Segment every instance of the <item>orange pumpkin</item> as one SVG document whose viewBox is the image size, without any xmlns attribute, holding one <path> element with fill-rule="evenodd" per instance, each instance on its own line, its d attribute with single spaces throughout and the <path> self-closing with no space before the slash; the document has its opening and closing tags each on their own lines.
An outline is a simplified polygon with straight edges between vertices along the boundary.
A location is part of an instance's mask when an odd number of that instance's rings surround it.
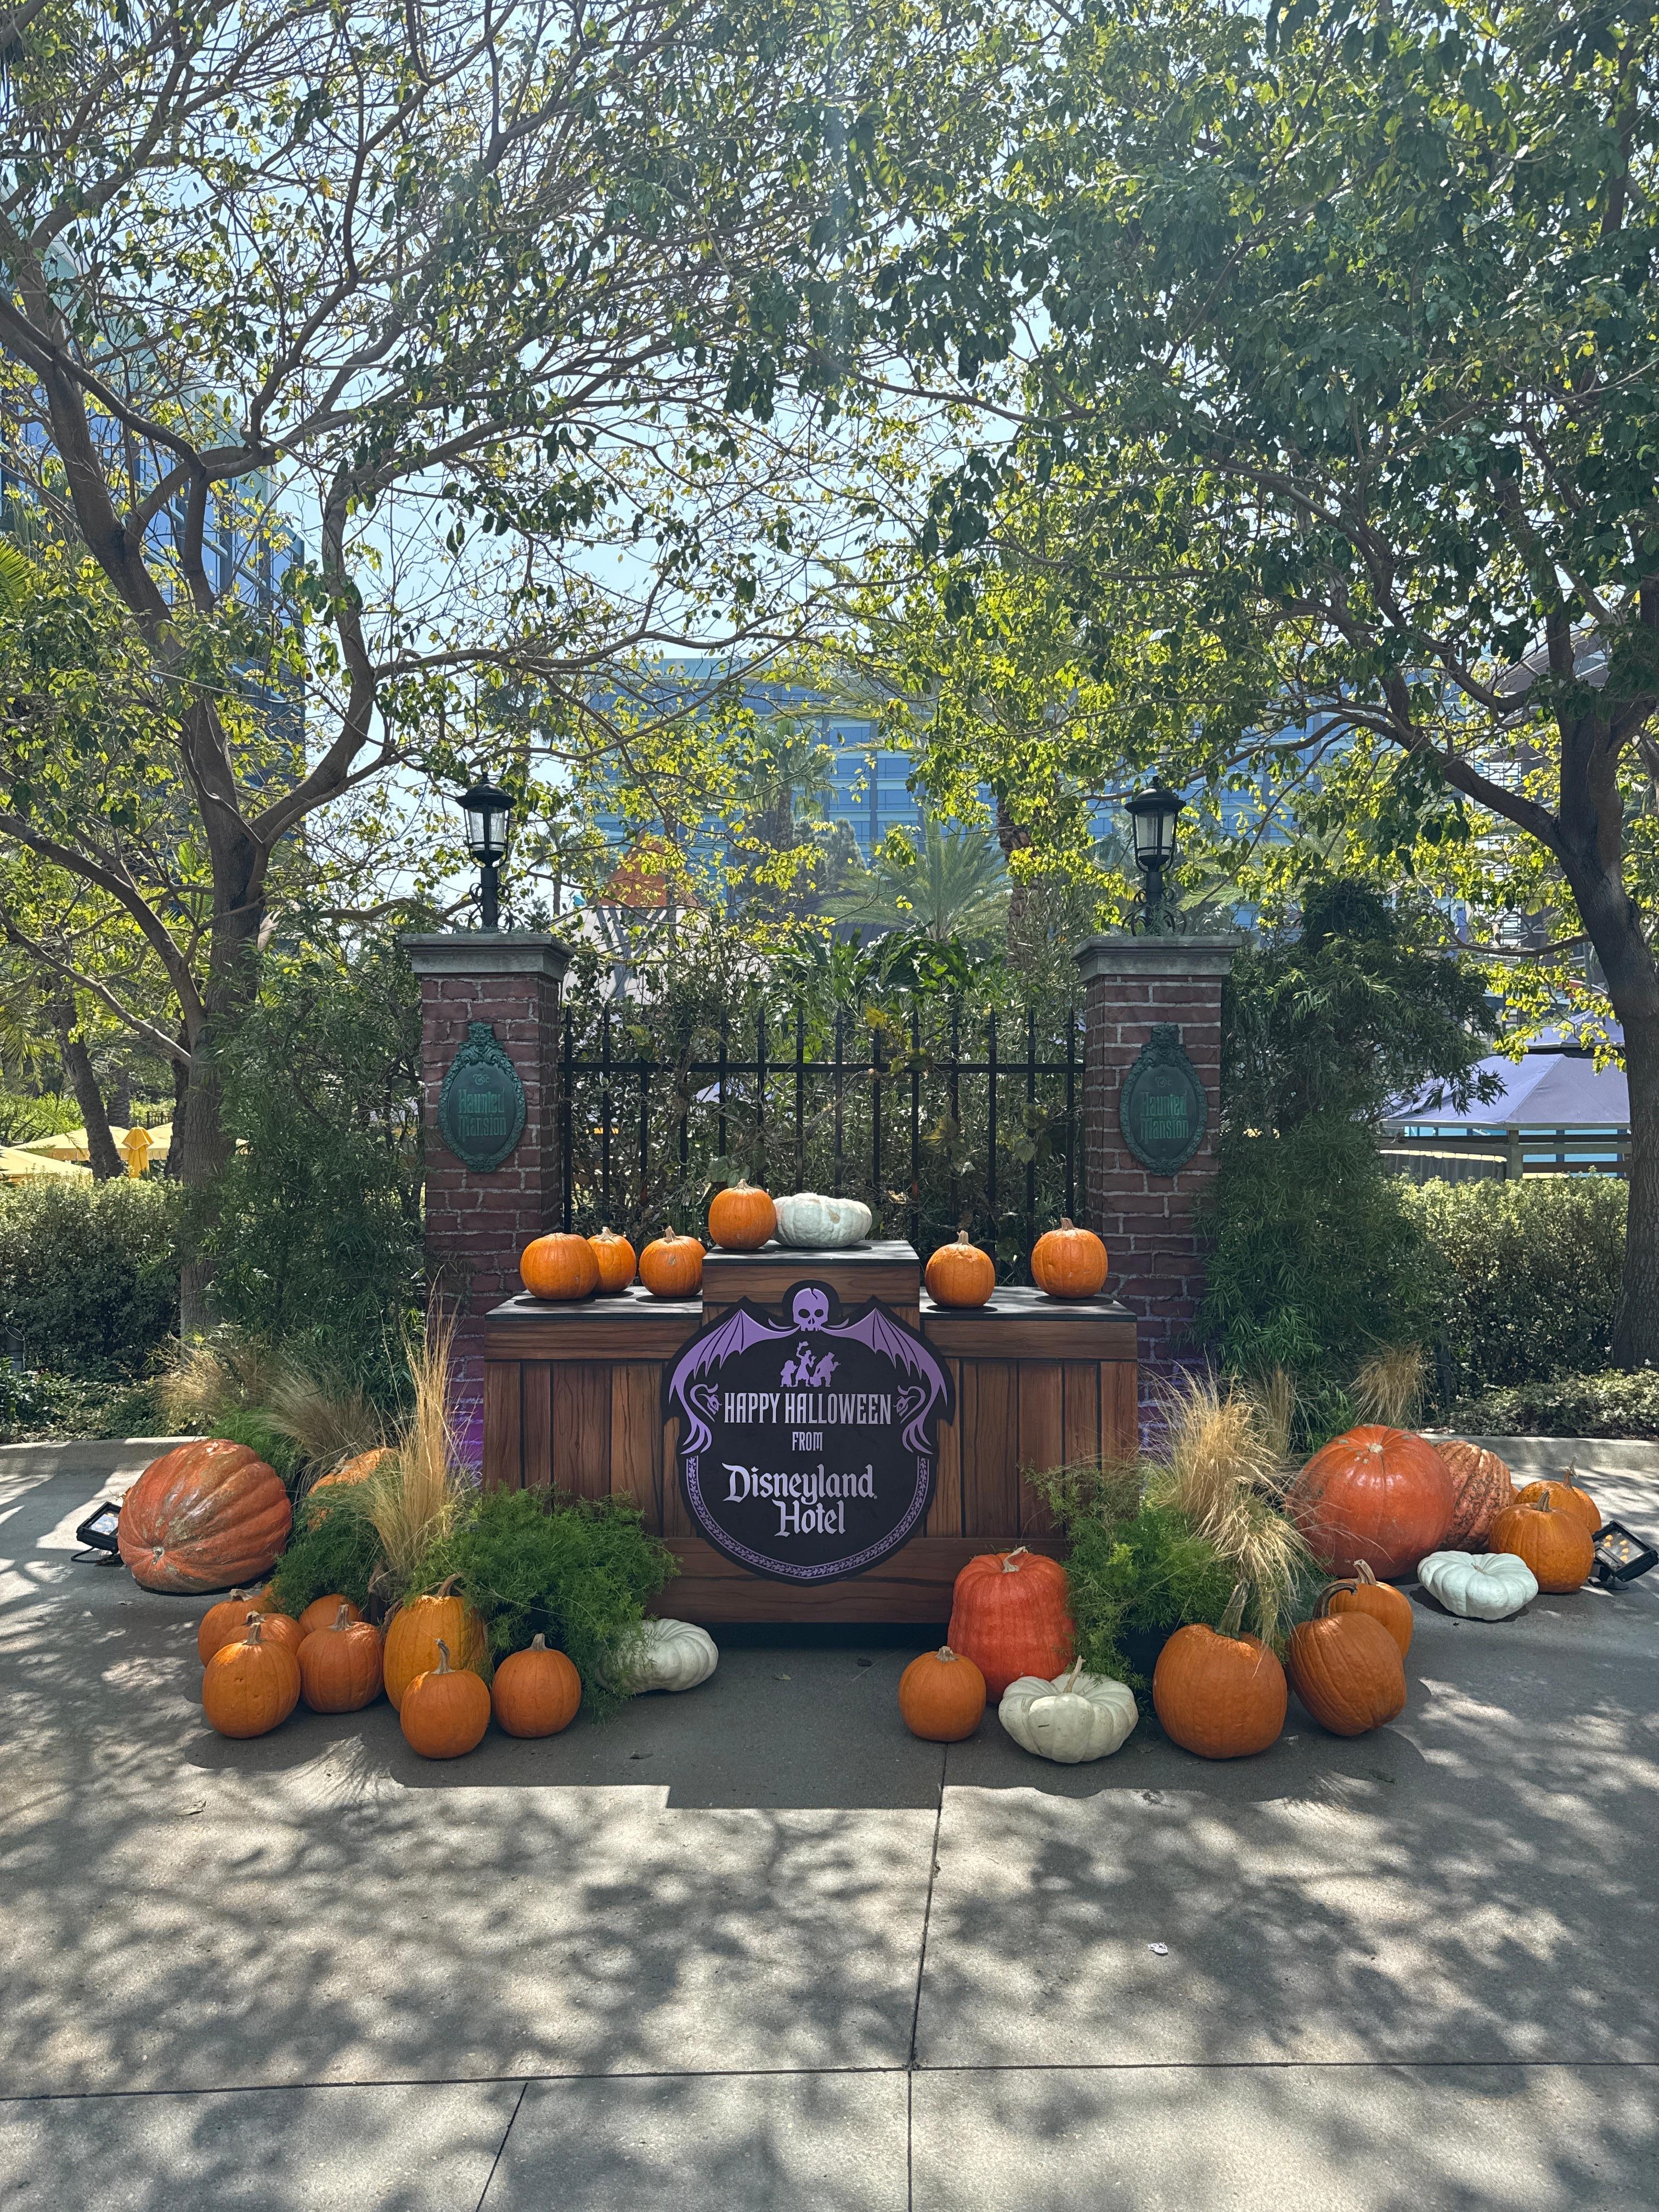
<svg viewBox="0 0 1659 2212">
<path fill-rule="evenodd" d="M 180 1445 L 151 1462 L 125 1496 L 117 1528 L 121 1559 L 143 1588 L 169 1593 L 194 1594 L 250 1583 L 269 1571 L 287 1542 L 293 1518 L 287 1492 L 274 1471 L 246 1445 L 215 1437 Z"/>
<path fill-rule="evenodd" d="M 1493 1550 L 1519 1557 L 1532 1572 L 1541 1591 L 1561 1594 L 1578 1589 L 1588 1578 L 1595 1565 L 1595 1540 L 1581 1516 L 1559 1505 L 1549 1492 L 1561 1486 L 1542 1484 L 1528 1486 L 1541 1493 L 1532 1502 L 1517 1502 L 1494 1515 L 1490 1534 Z"/>
<path fill-rule="evenodd" d="M 607 1227 L 586 1240 L 592 1250 L 599 1270 L 599 1292 L 602 1295 L 617 1295 L 632 1285 L 636 1271 L 636 1253 L 629 1240 Z"/>
<path fill-rule="evenodd" d="M 1450 1439 L 1436 1446 L 1452 1478 L 1454 1498 L 1453 1516 L 1442 1540 L 1442 1548 L 1480 1551 L 1486 1547 L 1492 1514 L 1513 1501 L 1512 1472 L 1497 1454 L 1462 1439 Z"/>
<path fill-rule="evenodd" d="M 444 1759 L 465 1755 L 476 1747 L 487 1729 L 491 1715 L 490 1693 L 481 1678 L 469 1668 L 453 1668 L 447 1641 L 438 1639 L 436 1668 L 416 1675 L 406 1686 L 398 1712 L 404 1738 L 422 1758 Z"/>
<path fill-rule="evenodd" d="M 544 1634 L 538 1632 L 529 1647 L 506 1656 L 495 1671 L 489 1699 L 496 1723 L 507 1734 L 521 1738 L 542 1738 L 561 1732 L 576 1715 L 583 1690 L 578 1670 L 564 1652 L 547 1648 Z"/>
<path fill-rule="evenodd" d="M 361 1621 L 363 1617 L 360 1608 L 340 1592 L 319 1597 L 304 1608 L 298 1619 L 302 1635 L 308 1636 L 318 1630 L 333 1627 L 341 1607 L 344 1607 L 349 1621 Z"/>
<path fill-rule="evenodd" d="M 1083 1299 L 1097 1295 L 1106 1281 L 1109 1262 L 1106 1247 L 1094 1233 L 1075 1226 L 1068 1218 L 1062 1218 L 1059 1228 L 1039 1237 L 1031 1253 L 1030 1266 L 1034 1281 L 1046 1294 L 1059 1299 Z"/>
<path fill-rule="evenodd" d="M 1568 1514 L 1582 1523 L 1594 1538 L 1602 1525 L 1602 1515 L 1589 1493 L 1567 1479 L 1537 1480 L 1521 1486 L 1513 1503 L 1535 1506 L 1546 1496 L 1554 1510 Z"/>
<path fill-rule="evenodd" d="M 718 1191 L 711 1200 L 707 1218 L 710 1240 L 723 1250 L 757 1251 L 776 1234 L 776 1212 L 770 1195 L 744 1182 Z"/>
<path fill-rule="evenodd" d="M 599 1282 L 599 1261 L 586 1238 L 570 1233 L 557 1232 L 538 1237 L 528 1245 L 520 1256 L 520 1270 L 526 1291 L 538 1299 L 562 1302 L 582 1300 L 594 1294 Z"/>
<path fill-rule="evenodd" d="M 204 1716 L 219 1734 L 231 1738 L 251 1738 L 269 1732 L 289 1717 L 298 1701 L 301 1686 L 300 1668 L 293 1652 L 268 1635 L 268 1616 L 257 1616 L 247 1623 L 245 1638 L 222 1646 L 208 1661 L 203 1674 L 202 1696 Z"/>
<path fill-rule="evenodd" d="M 1409 1650 L 1414 1628 L 1414 1615 L 1409 1599 L 1390 1584 L 1379 1583 L 1366 1563 L 1360 1561 L 1353 1579 L 1339 1583 L 1331 1593 L 1328 1609 L 1333 1615 L 1351 1611 L 1366 1613 L 1381 1622 L 1395 1641 L 1403 1659 Z"/>
<path fill-rule="evenodd" d="M 1291 1633 L 1285 1663 L 1291 1687 L 1310 1715 L 1330 1732 L 1348 1737 L 1367 1733 L 1395 1717 L 1407 1704 L 1407 1686 L 1399 1645 L 1387 1626 L 1368 1613 L 1352 1610 L 1335 1614 L 1327 1609 L 1332 1591 L 1322 1593 L 1315 1619 L 1297 1624 Z"/>
<path fill-rule="evenodd" d="M 1242 1583 L 1234 1591 L 1218 1628 L 1195 1623 L 1178 1629 L 1164 1644 L 1154 1669 L 1152 1696 L 1159 1723 L 1173 1742 L 1195 1755 L 1213 1759 L 1256 1755 L 1279 1739 L 1288 1706 L 1285 1670 L 1270 1647 L 1240 1628 L 1247 1589 Z"/>
<path fill-rule="evenodd" d="M 309 1707 L 325 1713 L 359 1711 L 378 1698 L 383 1685 L 383 1645 L 379 1631 L 356 1613 L 356 1609 L 342 1598 L 333 1621 L 308 1633 L 297 1653 L 303 1695 Z"/>
<path fill-rule="evenodd" d="M 1064 1672 L 1076 1656 L 1066 1571 L 1058 1561 L 1021 1547 L 1009 1553 L 981 1555 L 971 1559 L 957 1577 L 946 1643 L 957 1656 L 971 1660 L 983 1676 L 988 1697 L 999 1699 L 1012 1681 L 1026 1674 L 1052 1680 Z"/>
<path fill-rule="evenodd" d="M 699 1239 L 666 1228 L 662 1237 L 648 1243 L 640 1255 L 639 1273 L 641 1282 L 654 1297 L 668 1299 L 689 1299 L 697 1297 L 702 1290 L 704 1250 Z"/>
<path fill-rule="evenodd" d="M 217 1650 L 227 1643 L 240 1640 L 250 1613 L 272 1609 L 259 1604 L 257 1595 L 234 1589 L 228 1596 L 211 1605 L 198 1625 L 198 1656 L 204 1666 Z"/>
<path fill-rule="evenodd" d="M 1287 1509 L 1319 1563 L 1332 1575 L 1351 1578 L 1362 1559 L 1381 1580 L 1396 1579 L 1413 1573 L 1419 1559 L 1442 1546 L 1455 1506 L 1452 1478 L 1433 1444 L 1415 1433 L 1379 1425 L 1361 1425 L 1332 1440 L 1309 1461 L 1291 1492 Z"/>
<path fill-rule="evenodd" d="M 987 1700 L 987 1683 L 977 1665 L 945 1645 L 936 1651 L 923 1654 L 907 1665 L 899 1680 L 898 1698 L 900 1714 L 910 1733 L 927 1741 L 958 1742 L 973 1734 L 982 1717 Z"/>
<path fill-rule="evenodd" d="M 924 1273 L 928 1294 L 939 1305 L 955 1308 L 979 1307 L 988 1302 L 995 1287 L 996 1272 L 992 1257 L 971 1242 L 964 1228 L 953 1243 L 942 1244 L 929 1258 Z"/>
<path fill-rule="evenodd" d="M 311 1503 L 318 1492 L 329 1488 L 351 1486 L 366 1480 L 389 1454 L 389 1447 L 377 1447 L 355 1455 L 329 1474 L 319 1477 L 310 1485 L 305 1494 L 305 1502 L 311 1507 L 307 1516 L 308 1525 L 316 1526 L 325 1516 L 326 1508 L 320 1508 Z"/>
<path fill-rule="evenodd" d="M 459 1656 L 463 1665 L 488 1682 L 491 1672 L 487 1633 L 483 1619 L 465 1599 L 453 1593 L 453 1578 L 434 1591 L 412 1597 L 393 1615 L 386 1629 L 384 1657 L 385 1686 L 389 1700 L 399 1711 L 407 1686 L 417 1675 L 435 1667 L 441 1641 Z"/>
<path fill-rule="evenodd" d="M 267 1639 L 297 1655 L 306 1636 L 297 1620 L 275 1610 L 254 1616 L 261 1621 Z"/>
</svg>

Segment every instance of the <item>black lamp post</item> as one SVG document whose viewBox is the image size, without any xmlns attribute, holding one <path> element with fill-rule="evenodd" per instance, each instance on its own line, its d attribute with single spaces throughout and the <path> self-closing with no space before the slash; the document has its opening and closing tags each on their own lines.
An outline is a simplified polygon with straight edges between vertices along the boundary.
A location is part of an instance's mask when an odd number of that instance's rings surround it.
<svg viewBox="0 0 1659 2212">
<path fill-rule="evenodd" d="M 463 813 L 467 850 L 480 868 L 482 928 L 492 933 L 498 929 L 498 869 L 507 854 L 508 826 L 513 805 L 509 793 L 487 782 L 478 782 L 464 793 L 459 802 Z"/>
<path fill-rule="evenodd" d="M 1145 895 L 1146 927 L 1155 933 L 1166 926 L 1164 877 L 1165 869 L 1173 863 L 1176 849 L 1178 817 L 1186 805 L 1182 796 L 1155 781 L 1149 788 L 1135 794 L 1125 803 L 1131 818 L 1136 864 L 1146 878 Z"/>
</svg>

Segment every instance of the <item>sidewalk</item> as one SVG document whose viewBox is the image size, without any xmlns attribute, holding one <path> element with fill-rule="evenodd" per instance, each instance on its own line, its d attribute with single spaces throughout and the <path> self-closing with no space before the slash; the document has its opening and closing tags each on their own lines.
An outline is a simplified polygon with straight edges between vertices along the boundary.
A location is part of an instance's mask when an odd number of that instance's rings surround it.
<svg viewBox="0 0 1659 2212">
<path fill-rule="evenodd" d="M 1419 1603 L 1407 1715 L 1376 1736 L 1338 1742 L 1292 1708 L 1286 1740 L 1261 1760 L 1210 1767 L 1139 1732 L 1115 1759 L 1072 1770 L 1026 1759 L 994 1723 L 949 1752 L 911 1740 L 896 1718 L 895 1680 L 919 1637 L 728 1632 L 713 1683 L 540 1744 L 500 1737 L 453 1766 L 416 1760 L 386 1705 L 233 1745 L 205 1730 L 196 1700 L 195 1604 L 148 1595 L 117 1569 L 70 1564 L 75 1521 L 146 1455 L 82 1444 L 0 1450 L 0 1887 L 7 1950 L 0 2028 L 0 2208 L 185 2212 L 221 2204 L 435 2212 L 1256 2212 L 1316 2200 L 1322 2212 L 1652 2207 L 1659 2162 L 1659 1574 L 1621 1598 L 1544 1599 L 1520 1622 L 1462 1625 Z M 1584 1445 L 1578 1468 L 1637 1528 L 1659 1527 L 1659 1449 Z"/>
</svg>

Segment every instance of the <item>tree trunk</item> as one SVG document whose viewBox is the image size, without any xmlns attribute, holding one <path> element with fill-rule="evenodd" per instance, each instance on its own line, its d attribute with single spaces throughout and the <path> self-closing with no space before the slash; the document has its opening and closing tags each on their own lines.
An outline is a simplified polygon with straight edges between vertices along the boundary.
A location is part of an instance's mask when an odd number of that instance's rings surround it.
<svg viewBox="0 0 1659 2212">
<path fill-rule="evenodd" d="M 100 1182 L 117 1179 L 125 1172 L 125 1164 L 114 1142 L 103 1097 L 84 1042 L 78 1031 L 77 1010 L 72 1000 L 58 1000 L 52 1010 L 64 1067 L 69 1076 L 87 1132 L 89 1162 L 94 1180 Z"/>
<path fill-rule="evenodd" d="M 997 793 L 994 834 L 1009 873 L 1009 902 L 1006 926 L 1006 945 L 1010 957 L 1017 960 L 1023 948 L 1029 907 L 1029 887 L 1013 872 L 1012 865 L 1014 855 L 1033 842 L 1030 828 L 1013 818 L 1006 794 Z"/>
</svg>

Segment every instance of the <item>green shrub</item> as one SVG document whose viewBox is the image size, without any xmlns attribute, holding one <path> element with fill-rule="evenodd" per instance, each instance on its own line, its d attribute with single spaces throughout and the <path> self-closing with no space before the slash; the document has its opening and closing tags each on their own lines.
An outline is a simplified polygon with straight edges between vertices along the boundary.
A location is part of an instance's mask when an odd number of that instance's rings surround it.
<svg viewBox="0 0 1659 2212">
<path fill-rule="evenodd" d="M 0 1091 L 0 1142 L 23 1146 L 46 1135 L 62 1134 L 82 1126 L 83 1115 L 73 1096 L 51 1095 L 34 1097 Z"/>
<path fill-rule="evenodd" d="M 1492 1389 L 1458 1399 L 1451 1407 L 1447 1425 L 1468 1435 L 1526 1435 L 1659 1438 L 1659 1372 L 1611 1370 Z"/>
<path fill-rule="evenodd" d="M 169 1434 L 171 1429 L 150 1383 L 76 1378 L 36 1371 L 21 1376 L 0 1367 L 0 1442 L 9 1443 L 63 1438 L 115 1439 Z"/>
<path fill-rule="evenodd" d="M 296 1618 L 315 1598 L 337 1592 L 363 1607 L 368 1601 L 370 1582 L 380 1560 L 380 1540 L 368 1516 L 366 1502 L 354 1485 L 328 1489 L 313 1504 L 309 1498 L 302 1501 L 296 1513 L 295 1533 L 271 1576 L 271 1589 L 281 1609 Z"/>
<path fill-rule="evenodd" d="M 268 1413 L 252 1407 L 222 1413 L 212 1424 L 212 1434 L 236 1442 L 252 1450 L 276 1473 L 292 1493 L 298 1481 L 304 1464 L 302 1453 L 292 1437 L 274 1425 Z"/>
<path fill-rule="evenodd" d="M 1401 1187 L 1404 1211 L 1419 1229 L 1433 1256 L 1428 1319 L 1437 1347 L 1442 1401 L 1465 1393 L 1607 1368 L 1624 1254 L 1626 1185 L 1612 1176 L 1548 1176 Z"/>
<path fill-rule="evenodd" d="M 132 1380 L 144 1375 L 177 1326 L 180 1206 L 178 1187 L 162 1181 L 119 1179 L 105 1184 L 41 1178 L 0 1191 L 0 1321 L 22 1332 L 30 1365 L 52 1373 L 98 1381 Z"/>
</svg>

